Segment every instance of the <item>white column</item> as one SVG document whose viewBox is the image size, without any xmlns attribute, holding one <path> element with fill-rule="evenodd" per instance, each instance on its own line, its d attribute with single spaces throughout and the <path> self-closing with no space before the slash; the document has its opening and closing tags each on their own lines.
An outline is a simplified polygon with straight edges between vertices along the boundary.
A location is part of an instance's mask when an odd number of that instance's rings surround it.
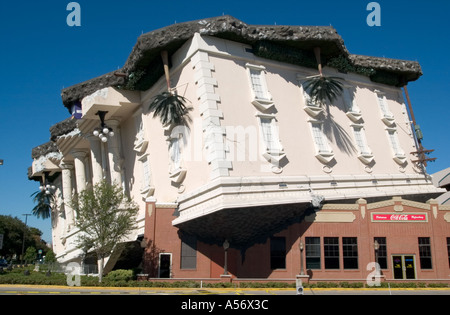
<svg viewBox="0 0 450 315">
<path fill-rule="evenodd" d="M 102 154 L 101 146 L 101 142 L 99 138 L 94 136 L 89 136 L 88 139 L 90 142 L 91 155 L 92 171 L 92 181 L 93 185 L 97 184 L 103 180 Z"/>
<path fill-rule="evenodd" d="M 79 193 L 86 189 L 86 167 L 85 162 L 87 154 L 87 152 L 83 151 L 75 151 L 71 153 L 74 157 L 75 171 L 77 191 Z"/>
<path fill-rule="evenodd" d="M 66 218 L 66 225 L 65 229 L 68 233 L 72 229 L 75 223 L 75 219 L 74 212 L 71 206 L 73 189 L 72 184 L 72 174 L 73 166 L 64 162 L 60 164 L 62 171 L 62 183 L 63 201 Z"/>
<path fill-rule="evenodd" d="M 112 184 L 121 185 L 122 183 L 122 158 L 120 152 L 120 131 L 118 127 L 119 126 L 119 122 L 115 120 L 109 120 L 106 124 L 112 128 L 114 132 L 114 137 L 109 137 L 107 142 L 108 148 L 108 155 L 110 174 Z"/>
</svg>

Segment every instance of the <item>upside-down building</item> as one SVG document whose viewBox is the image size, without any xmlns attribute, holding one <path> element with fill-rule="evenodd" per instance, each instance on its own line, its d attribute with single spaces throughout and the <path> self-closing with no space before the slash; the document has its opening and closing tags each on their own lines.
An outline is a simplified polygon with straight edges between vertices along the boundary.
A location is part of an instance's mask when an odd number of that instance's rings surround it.
<svg viewBox="0 0 450 315">
<path fill-rule="evenodd" d="M 129 244 L 142 248 L 142 277 L 217 281 L 290 280 L 302 277 L 311 281 L 366 281 L 369 263 L 378 262 L 383 279 L 448 281 L 450 273 L 450 205 L 440 205 L 435 199 L 445 191 L 434 186 L 417 154 L 420 148 L 404 95 L 407 84 L 422 76 L 421 66 L 416 62 L 350 54 L 335 29 L 331 27 L 248 25 L 230 16 L 207 19 L 172 25 L 140 36 L 123 68 L 62 90 L 62 101 L 72 117 L 51 127 L 51 141 L 34 149 L 30 179 L 53 181 L 57 203 L 52 215 L 53 247 L 60 262 L 82 261 L 84 255 L 76 246 L 76 214 L 70 207 L 71 196 L 103 180 L 118 184 L 140 207 L 136 229 L 123 244 L 118 244 L 105 269 L 111 270 Z M 173 93 L 184 97 L 192 109 L 186 124 L 164 124 L 147 109 L 157 95 L 167 91 L 168 85 Z M 320 104 L 305 90 L 305 82 L 318 74 L 319 59 L 326 77 L 338 77 L 343 84 L 343 92 L 336 99 Z M 99 131 L 92 133 L 101 125 L 113 131 L 103 142 Z M 162 56 L 167 55 L 169 72 L 166 78 Z"/>
</svg>

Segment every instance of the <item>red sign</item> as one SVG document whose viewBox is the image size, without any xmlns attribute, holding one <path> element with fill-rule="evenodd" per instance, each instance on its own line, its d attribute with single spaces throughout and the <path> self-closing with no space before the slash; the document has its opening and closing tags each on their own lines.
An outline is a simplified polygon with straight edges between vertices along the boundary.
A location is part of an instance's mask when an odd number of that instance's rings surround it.
<svg viewBox="0 0 450 315">
<path fill-rule="evenodd" d="M 373 213 L 372 216 L 372 221 L 377 222 L 427 222 L 427 214 L 401 214 L 379 213 Z"/>
</svg>

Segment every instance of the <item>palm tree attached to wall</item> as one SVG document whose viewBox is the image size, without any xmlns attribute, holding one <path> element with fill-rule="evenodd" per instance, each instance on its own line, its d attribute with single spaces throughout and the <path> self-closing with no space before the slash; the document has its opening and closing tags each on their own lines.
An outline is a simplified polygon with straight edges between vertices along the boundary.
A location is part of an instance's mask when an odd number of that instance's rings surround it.
<svg viewBox="0 0 450 315">
<path fill-rule="evenodd" d="M 39 218 L 46 219 L 51 218 L 52 208 L 55 203 L 55 201 L 53 193 L 55 192 L 56 188 L 54 185 L 49 182 L 49 172 L 44 172 L 40 188 L 41 189 L 30 196 L 33 197 L 33 201 L 36 205 L 32 210 L 32 214 Z"/>
<path fill-rule="evenodd" d="M 33 197 L 33 201 L 36 205 L 35 206 L 32 210 L 32 214 L 39 218 L 46 219 L 50 218 L 52 209 L 52 205 L 54 201 L 53 195 L 51 194 L 47 194 L 45 190 L 43 191 L 38 191 L 32 194 L 31 197 Z"/>
<path fill-rule="evenodd" d="M 193 107 L 187 107 L 188 100 L 184 97 L 176 93 L 175 89 L 172 89 L 170 85 L 170 78 L 168 58 L 168 52 L 164 50 L 161 54 L 164 65 L 164 68 L 167 85 L 167 91 L 157 95 L 149 106 L 149 110 L 154 113 L 154 117 L 159 117 L 161 122 L 164 126 L 171 125 L 184 125 L 190 121 L 189 114 Z"/>
<path fill-rule="evenodd" d="M 321 56 L 321 52 L 320 47 L 316 47 L 314 50 L 316 58 L 318 65 L 319 75 L 310 78 L 304 83 L 304 87 L 314 102 L 317 102 L 322 104 L 326 102 L 327 100 L 331 102 L 341 95 L 343 91 L 343 85 L 341 81 L 340 83 L 341 78 L 337 77 L 331 77 L 323 75 L 322 68 Z"/>
</svg>

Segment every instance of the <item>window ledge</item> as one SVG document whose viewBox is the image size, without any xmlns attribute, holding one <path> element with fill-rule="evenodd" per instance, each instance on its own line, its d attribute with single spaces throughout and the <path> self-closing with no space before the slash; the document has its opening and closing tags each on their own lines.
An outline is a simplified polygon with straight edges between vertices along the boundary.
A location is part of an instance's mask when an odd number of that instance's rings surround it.
<svg viewBox="0 0 450 315">
<path fill-rule="evenodd" d="M 169 176 L 172 181 L 172 182 L 180 184 L 178 183 L 181 183 L 183 181 L 187 172 L 187 170 L 182 168 L 179 168 L 175 170 L 171 172 L 170 172 Z"/>
<path fill-rule="evenodd" d="M 353 111 L 348 111 L 346 114 L 348 118 L 354 122 L 359 122 L 361 120 L 362 116 L 363 115 L 359 112 Z"/>
<path fill-rule="evenodd" d="M 329 163 L 330 162 L 334 159 L 334 153 L 332 152 L 319 152 L 315 157 L 321 162 L 325 164 Z"/>
<path fill-rule="evenodd" d="M 266 100 L 260 99 L 255 98 L 252 102 L 253 105 L 259 110 L 263 111 L 263 112 L 268 110 L 274 106 L 274 102 L 270 100 Z"/>
<path fill-rule="evenodd" d="M 392 116 L 384 116 L 382 119 L 383 122 L 388 126 L 392 126 L 395 122 L 395 118 Z"/>
<path fill-rule="evenodd" d="M 395 155 L 393 159 L 394 159 L 394 161 L 400 165 L 403 165 L 406 161 L 407 159 L 405 155 L 402 155 L 398 154 L 396 155 Z"/>
<path fill-rule="evenodd" d="M 324 109 L 322 107 L 318 106 L 309 106 L 309 105 L 302 108 L 312 117 L 316 117 L 323 113 L 324 111 Z"/>
<path fill-rule="evenodd" d="M 143 195 L 143 198 L 147 198 L 153 196 L 155 189 L 155 187 L 153 186 L 148 186 L 146 187 L 145 187 L 140 190 L 140 194 Z"/>
<path fill-rule="evenodd" d="M 373 154 L 359 154 L 358 157 L 359 160 L 365 164 L 370 164 L 374 159 L 374 158 Z"/>
</svg>

